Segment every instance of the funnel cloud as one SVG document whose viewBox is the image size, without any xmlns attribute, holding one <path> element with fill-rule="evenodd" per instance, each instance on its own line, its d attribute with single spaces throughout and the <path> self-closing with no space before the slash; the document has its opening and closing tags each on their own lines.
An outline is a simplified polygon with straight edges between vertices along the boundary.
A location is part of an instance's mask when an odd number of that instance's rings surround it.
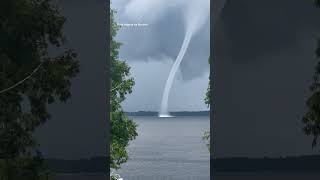
<svg viewBox="0 0 320 180">
<path fill-rule="evenodd" d="M 208 84 L 202 82 L 208 82 L 208 75 L 209 67 L 208 63 L 209 51 L 209 22 L 210 0 L 188 0 L 190 1 L 178 0 L 171 1 L 167 0 L 156 0 L 150 1 L 142 0 L 120 1 L 113 3 L 113 7 L 117 12 L 116 17 L 116 21 L 121 24 L 126 23 L 144 23 L 149 25 L 146 27 L 134 28 L 122 27 L 117 36 L 117 40 L 123 44 L 120 50 L 120 58 L 126 61 L 131 65 L 131 75 L 137 83 L 133 89 L 144 89 L 139 91 L 135 90 L 129 95 L 123 105 L 125 111 L 160 111 L 162 103 L 162 97 L 165 97 L 164 90 L 169 78 L 169 72 L 173 70 L 173 64 L 179 64 L 176 69 L 176 73 L 171 73 L 173 86 L 169 88 L 168 99 L 169 104 L 167 106 L 170 111 L 197 111 L 208 110 L 208 108 L 204 103 L 205 92 Z M 160 64 L 165 68 L 160 71 L 155 71 L 151 69 L 142 69 L 136 65 L 155 67 Z M 182 54 L 182 42 L 190 41 L 186 47 L 186 52 Z M 140 73 L 145 75 L 142 79 L 152 83 L 143 83 L 143 87 L 140 87 L 141 78 Z M 184 95 L 184 98 L 180 98 L 183 93 L 180 91 L 185 91 L 184 86 L 188 86 L 188 95 Z M 140 100 L 144 99 L 151 94 L 155 96 L 145 101 Z M 180 53 L 181 60 L 180 64 L 176 60 Z M 138 101 L 132 102 L 135 99 L 141 99 Z M 190 37 L 189 41 L 185 37 Z M 186 36 L 187 32 L 191 35 Z M 155 87 L 159 87 L 155 91 Z M 198 89 L 196 93 L 195 89 Z"/>
<path fill-rule="evenodd" d="M 186 28 L 186 32 L 184 40 L 182 46 L 175 62 L 171 69 L 168 79 L 167 79 L 163 95 L 159 117 L 166 117 L 170 116 L 169 112 L 168 111 L 168 103 L 170 91 L 177 71 L 181 63 L 188 48 L 191 39 L 194 33 L 196 33 L 205 23 L 207 19 L 208 21 L 209 11 L 209 1 L 205 0 L 201 0 L 203 1 L 188 1 L 187 7 L 185 12 L 184 13 Z M 205 3 L 208 2 L 208 4 Z"/>
<path fill-rule="evenodd" d="M 163 95 L 162 99 L 161 108 L 159 115 L 159 117 L 170 117 L 170 115 L 168 111 L 168 104 L 169 94 L 177 71 L 186 52 L 190 42 L 192 35 L 192 31 L 187 31 L 185 38 L 182 45 L 181 49 L 177 58 L 171 69 L 168 79 L 167 79 Z"/>
</svg>

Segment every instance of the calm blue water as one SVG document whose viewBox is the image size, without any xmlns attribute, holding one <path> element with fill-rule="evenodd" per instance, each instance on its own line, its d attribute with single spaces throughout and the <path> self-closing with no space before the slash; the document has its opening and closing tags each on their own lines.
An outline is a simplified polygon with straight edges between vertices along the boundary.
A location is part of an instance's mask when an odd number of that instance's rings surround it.
<svg viewBox="0 0 320 180">
<path fill-rule="evenodd" d="M 202 138 L 204 131 L 208 130 L 210 125 L 209 117 L 177 117 L 169 118 L 147 117 L 131 117 L 138 125 L 138 132 L 139 136 L 130 145 L 128 149 L 129 153 L 129 161 L 117 172 L 126 180 L 172 180 L 208 180 L 210 177 L 210 167 L 209 152 Z"/>
</svg>

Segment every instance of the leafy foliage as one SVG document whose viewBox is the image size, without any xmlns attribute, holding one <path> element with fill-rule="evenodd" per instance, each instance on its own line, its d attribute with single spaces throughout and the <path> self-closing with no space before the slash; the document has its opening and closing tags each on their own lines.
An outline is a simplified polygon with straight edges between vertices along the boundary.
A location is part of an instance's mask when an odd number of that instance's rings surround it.
<svg viewBox="0 0 320 180">
<path fill-rule="evenodd" d="M 207 90 L 205 98 L 205 102 L 208 106 L 209 107 L 211 103 L 211 86 L 210 85 L 211 81 L 209 77 L 209 81 Z M 211 63 L 210 60 L 211 62 L 210 58 L 210 56 L 208 60 L 209 64 L 211 64 Z"/>
<path fill-rule="evenodd" d="M 130 74 L 130 67 L 123 61 L 119 60 L 119 50 L 121 43 L 117 42 L 115 39 L 119 27 L 114 20 L 115 11 L 111 10 L 110 14 L 111 26 L 111 41 L 110 47 L 111 65 L 110 69 L 111 73 L 111 87 L 110 102 L 111 106 L 110 121 L 111 128 L 110 135 L 111 133 L 110 156 L 111 156 L 110 167 L 116 169 L 120 168 L 120 165 L 124 163 L 128 160 L 128 154 L 126 148 L 131 140 L 135 139 L 137 135 L 136 129 L 137 125 L 131 120 L 126 116 L 122 109 L 121 104 L 125 99 L 127 94 L 131 93 L 134 82 L 133 78 L 129 78 Z"/>
<path fill-rule="evenodd" d="M 69 90 L 71 85 L 71 79 L 76 76 L 79 71 L 79 63 L 75 60 L 76 55 L 72 50 L 68 49 L 61 50 L 61 54 L 54 57 L 50 56 L 47 50 L 49 46 L 57 48 L 64 44 L 65 40 L 62 30 L 66 19 L 59 14 L 59 10 L 48 0 L 2 0 L 0 3 L 0 90 L 8 88 L 29 75 L 35 68 L 39 66 L 38 71 L 26 81 L 14 88 L 0 94 L 0 159 L 16 159 L 22 156 L 29 156 L 36 151 L 37 145 L 34 139 L 33 134 L 37 127 L 43 124 L 50 119 L 50 115 L 47 109 L 48 104 L 58 101 L 64 102 L 70 98 L 71 94 Z"/>
<path fill-rule="evenodd" d="M 304 116 L 303 119 L 304 127 L 304 131 L 306 135 L 313 136 L 314 138 L 312 143 L 313 147 L 317 145 L 317 140 L 320 134 L 320 84 L 319 80 L 320 70 L 320 62 L 318 62 L 316 66 L 315 71 L 313 78 L 313 82 L 310 88 L 312 95 L 307 99 L 306 103 L 307 107 L 307 111 Z M 318 47 L 316 51 L 316 55 L 318 59 L 320 56 L 320 39 L 318 42 Z"/>
<path fill-rule="evenodd" d="M 19 179 L 28 180 L 37 180 L 48 179 L 49 177 L 49 173 L 43 165 L 43 158 L 39 156 L 31 157 L 25 156 L 17 158 L 4 160 L 0 160 L 0 179 L 7 180 L 13 179 L 14 180 L 21 180 Z"/>
<path fill-rule="evenodd" d="M 209 107 L 211 103 L 211 84 L 210 86 L 211 81 L 209 77 L 209 81 L 207 90 L 205 98 L 205 102 L 207 105 Z M 202 138 L 203 138 L 204 141 L 206 141 L 206 144 L 209 150 L 210 150 L 210 131 L 205 131 L 205 132 Z M 211 60 L 210 56 L 208 60 L 209 64 L 211 64 Z"/>
<path fill-rule="evenodd" d="M 320 134 L 320 83 L 319 79 L 320 73 L 320 61 L 318 61 L 316 66 L 315 68 L 315 72 L 313 76 L 313 81 L 311 87 L 310 85 L 310 90 L 312 94 L 307 100 L 306 102 L 307 110 L 302 120 L 304 124 L 304 128 L 303 129 L 306 135 L 311 136 L 313 136 L 312 147 L 314 147 L 317 145 L 317 141 Z M 319 59 L 320 57 L 320 38 L 318 41 L 317 48 L 315 52 L 317 59 Z M 317 8 L 320 8 L 320 2 L 319 0 L 315 0 L 315 4 Z"/>
<path fill-rule="evenodd" d="M 320 0 L 314 0 L 315 6 L 319 8 L 320 6 Z"/>
<path fill-rule="evenodd" d="M 210 131 L 206 131 L 203 136 L 204 137 L 202 137 L 204 141 L 205 141 L 208 148 L 210 151 Z"/>
</svg>

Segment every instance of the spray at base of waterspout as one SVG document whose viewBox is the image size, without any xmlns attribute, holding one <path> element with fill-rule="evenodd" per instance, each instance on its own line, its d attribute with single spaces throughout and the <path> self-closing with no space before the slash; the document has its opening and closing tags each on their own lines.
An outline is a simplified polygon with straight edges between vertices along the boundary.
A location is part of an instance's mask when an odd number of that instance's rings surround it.
<svg viewBox="0 0 320 180">
<path fill-rule="evenodd" d="M 173 116 L 168 113 L 166 114 L 159 114 L 158 117 L 162 118 L 166 118 L 175 117 Z"/>
</svg>

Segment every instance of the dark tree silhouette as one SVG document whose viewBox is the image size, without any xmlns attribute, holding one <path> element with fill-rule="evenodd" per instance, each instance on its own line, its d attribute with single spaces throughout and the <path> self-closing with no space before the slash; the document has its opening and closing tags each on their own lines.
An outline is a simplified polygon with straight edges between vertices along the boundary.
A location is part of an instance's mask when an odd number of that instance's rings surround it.
<svg viewBox="0 0 320 180">
<path fill-rule="evenodd" d="M 307 110 L 303 118 L 304 127 L 304 131 L 306 135 L 311 136 L 313 136 L 313 140 L 312 145 L 314 148 L 317 144 L 317 141 L 320 134 L 320 84 L 319 80 L 320 70 L 320 61 L 318 61 L 315 68 L 315 72 L 313 76 L 313 81 L 311 87 L 310 85 L 310 90 L 313 94 L 308 98 L 306 102 Z M 320 38 L 318 41 L 317 48 L 315 54 L 316 54 L 316 58 L 319 59 L 320 57 Z M 317 8 L 320 8 L 320 0 L 315 0 L 315 4 Z"/>
<path fill-rule="evenodd" d="M 205 98 L 205 102 L 208 106 L 209 107 L 211 103 L 211 88 L 210 84 L 211 82 L 209 77 L 209 81 L 207 90 Z M 211 59 L 209 56 L 208 63 L 211 64 Z"/>
<path fill-rule="evenodd" d="M 211 83 L 210 85 L 211 81 L 209 77 L 209 81 L 206 94 L 205 97 L 205 105 L 206 103 L 209 108 L 211 104 Z M 209 150 L 210 150 L 210 131 L 205 131 L 205 132 L 202 138 L 203 138 L 204 141 L 206 141 L 206 144 Z M 209 56 L 208 63 L 211 64 L 211 59 Z"/>
<path fill-rule="evenodd" d="M 53 57 L 48 54 L 48 46 L 59 48 L 64 44 L 65 40 L 62 30 L 66 19 L 59 12 L 50 0 L 1 0 L 0 3 L 0 158 L 7 162 L 20 157 L 30 156 L 37 151 L 37 145 L 34 139 L 33 134 L 36 129 L 50 118 L 47 108 L 48 104 L 58 101 L 65 102 L 71 95 L 69 90 L 71 85 L 71 78 L 75 77 L 79 70 L 79 64 L 75 59 L 76 55 L 71 49 L 61 49 L 59 55 Z"/>
</svg>

